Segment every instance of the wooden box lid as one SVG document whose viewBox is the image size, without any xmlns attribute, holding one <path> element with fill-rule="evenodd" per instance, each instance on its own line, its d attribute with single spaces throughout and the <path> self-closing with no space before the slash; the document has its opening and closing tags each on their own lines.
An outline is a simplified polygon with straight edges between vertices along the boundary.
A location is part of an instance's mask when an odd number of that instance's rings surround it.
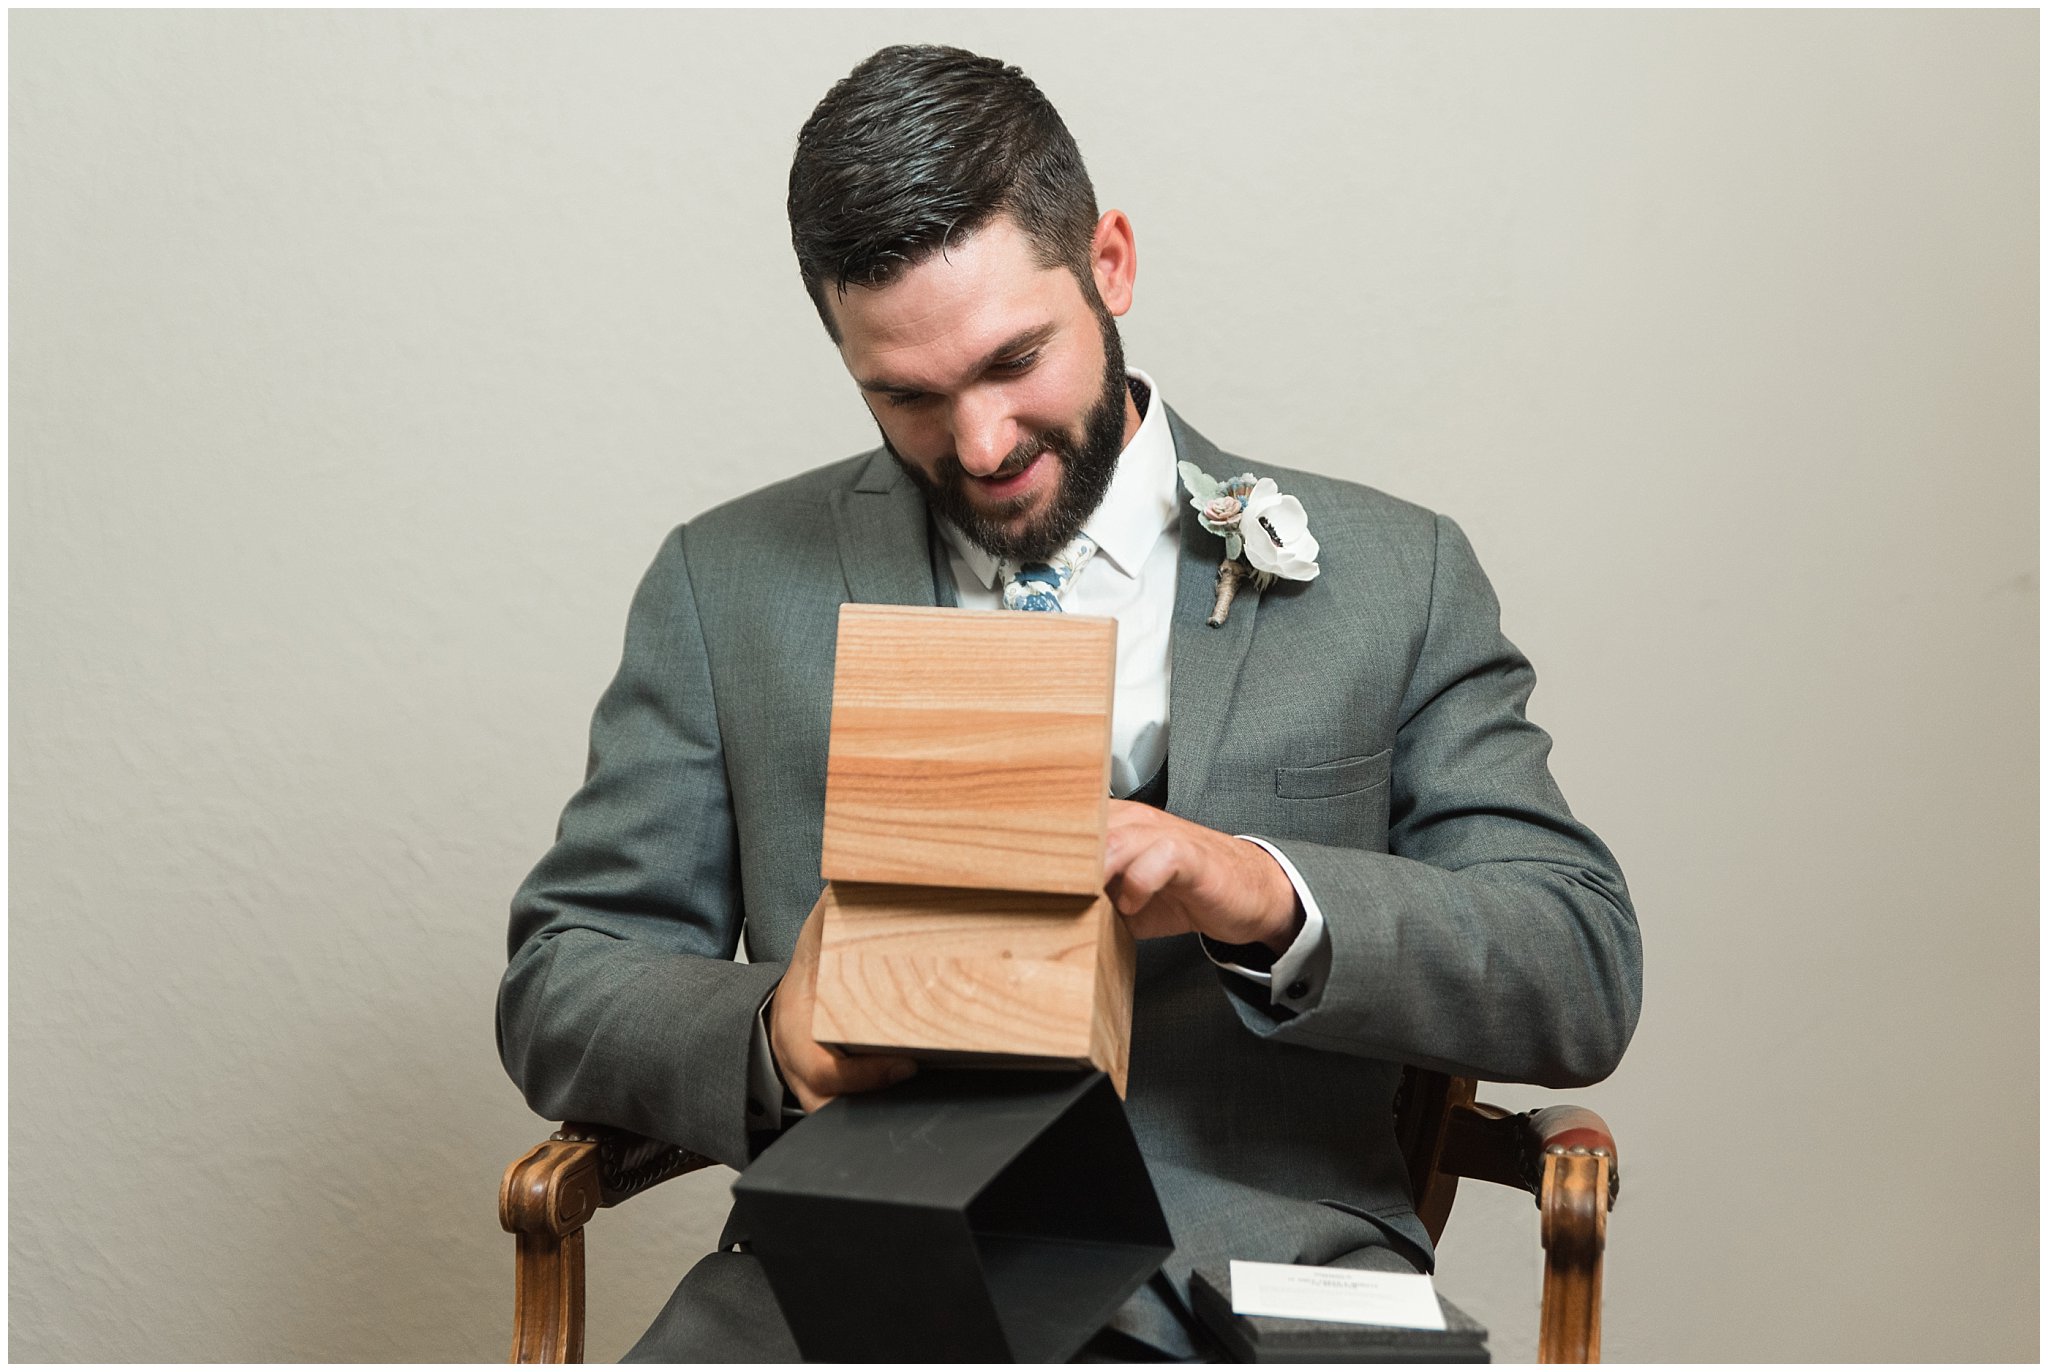
<svg viewBox="0 0 2048 1372">
<path fill-rule="evenodd" d="M 822 875 L 828 880 L 1090 895 L 1100 891 L 1105 846 L 1111 718 L 1115 683 L 1115 620 L 1099 617 L 847 604 L 840 611 L 824 820 Z"/>
</svg>

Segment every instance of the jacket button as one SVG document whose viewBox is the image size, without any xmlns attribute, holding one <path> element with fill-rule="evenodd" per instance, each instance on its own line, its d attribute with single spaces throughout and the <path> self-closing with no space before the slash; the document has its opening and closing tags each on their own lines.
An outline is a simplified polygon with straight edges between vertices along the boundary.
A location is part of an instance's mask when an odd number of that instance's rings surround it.
<svg viewBox="0 0 2048 1372">
<path fill-rule="evenodd" d="M 765 1114 L 765 1109 L 761 1102 L 750 1097 L 746 1104 L 747 1112 L 750 1116 L 759 1117 Z"/>
<path fill-rule="evenodd" d="M 1305 980 L 1297 980 L 1286 988 L 1284 994 L 1287 999 L 1298 1000 L 1306 996 L 1310 991 L 1309 983 Z"/>
</svg>

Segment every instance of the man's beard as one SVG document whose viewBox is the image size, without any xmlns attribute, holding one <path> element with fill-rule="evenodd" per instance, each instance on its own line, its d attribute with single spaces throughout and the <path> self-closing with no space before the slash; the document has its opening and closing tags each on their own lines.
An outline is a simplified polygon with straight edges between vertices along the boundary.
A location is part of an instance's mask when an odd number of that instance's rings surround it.
<svg viewBox="0 0 2048 1372">
<path fill-rule="evenodd" d="M 993 556 L 1019 563 L 1044 562 L 1068 543 L 1098 507 L 1109 489 L 1122 449 L 1128 387 L 1120 341 L 1113 319 L 1100 315 L 1106 360 L 1103 386 L 1095 404 L 1084 417 L 1080 439 L 1058 430 L 1025 436 L 993 474 L 1010 477 L 1026 469 L 1042 451 L 1051 453 L 1059 462 L 1059 483 L 1044 513 L 1021 527 L 1012 527 L 1002 516 L 1021 512 L 1036 495 L 1031 492 L 996 507 L 993 514 L 972 502 L 968 492 L 969 478 L 954 454 L 939 459 L 932 477 L 905 460 L 883 433 L 883 444 L 907 475 L 921 487 L 931 509 L 957 526 L 967 538 Z"/>
</svg>

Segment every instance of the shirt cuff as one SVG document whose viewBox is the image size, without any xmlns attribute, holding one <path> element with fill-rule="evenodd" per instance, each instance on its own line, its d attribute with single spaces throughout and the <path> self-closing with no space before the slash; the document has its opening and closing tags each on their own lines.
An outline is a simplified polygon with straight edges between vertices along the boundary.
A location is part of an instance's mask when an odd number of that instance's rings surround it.
<svg viewBox="0 0 2048 1372">
<path fill-rule="evenodd" d="M 1219 957 L 1207 937 L 1200 940 L 1205 953 L 1215 965 L 1270 988 L 1271 1004 L 1302 1012 L 1319 1004 L 1322 988 L 1313 967 L 1327 967 L 1327 959 L 1317 963 L 1316 955 L 1326 943 L 1325 921 L 1316 899 L 1294 864 L 1273 844 L 1251 835 L 1235 836 L 1256 844 L 1274 858 L 1292 885 L 1304 917 L 1304 925 L 1287 949 L 1264 968 L 1254 965 L 1272 956 L 1261 945 L 1212 945 L 1225 954 Z"/>
<path fill-rule="evenodd" d="M 747 1112 L 749 1131 L 777 1131 L 803 1117 L 805 1112 L 793 1104 L 793 1099 L 775 1066 L 768 1027 L 768 1014 L 775 995 L 772 989 L 758 1010 L 749 1059 Z"/>
</svg>

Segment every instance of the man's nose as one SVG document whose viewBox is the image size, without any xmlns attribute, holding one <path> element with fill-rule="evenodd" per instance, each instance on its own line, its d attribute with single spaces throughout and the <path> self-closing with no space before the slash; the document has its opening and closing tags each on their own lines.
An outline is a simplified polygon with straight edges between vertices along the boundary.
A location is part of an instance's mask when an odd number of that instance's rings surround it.
<svg viewBox="0 0 2048 1372">
<path fill-rule="evenodd" d="M 955 453 L 962 468 L 970 474 L 979 477 L 987 476 L 999 469 L 1016 444 L 1016 429 L 998 396 L 970 394 L 962 395 L 956 402 L 952 418 Z"/>
</svg>

